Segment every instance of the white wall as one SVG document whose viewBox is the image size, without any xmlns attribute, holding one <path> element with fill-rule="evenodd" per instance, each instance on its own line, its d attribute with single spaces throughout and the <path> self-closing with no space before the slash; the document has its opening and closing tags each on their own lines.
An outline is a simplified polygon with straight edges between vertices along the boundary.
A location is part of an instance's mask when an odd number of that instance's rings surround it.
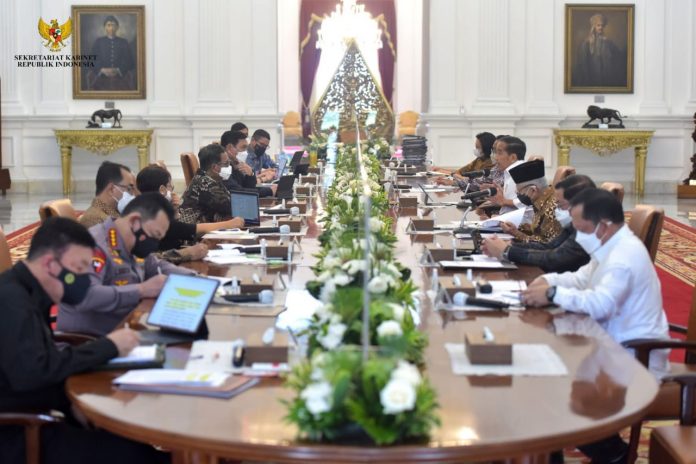
<svg viewBox="0 0 696 464">
<path fill-rule="evenodd" d="M 475 134 L 481 130 L 517 135 L 527 142 L 529 153 L 544 155 L 547 163 L 547 174 L 552 175 L 557 165 L 557 151 L 552 139 L 552 128 L 578 128 L 586 121 L 585 108 L 594 102 L 593 95 L 563 93 L 564 4 L 574 2 L 555 0 L 429 0 L 430 33 L 427 39 L 429 53 L 428 108 L 424 116 L 427 135 L 437 163 L 443 165 L 461 165 L 469 158 Z M 693 127 L 691 116 L 696 109 L 696 4 L 690 0 L 635 0 L 635 92 L 631 94 L 607 94 L 601 106 L 617 108 L 630 117 L 625 122 L 627 127 L 656 130 L 648 155 L 645 191 L 671 193 L 676 190 L 676 180 L 682 179 L 694 148 L 690 138 Z M 573 149 L 570 162 L 581 171 L 600 181 L 611 180 L 622 181 L 630 191 L 634 170 L 632 150 L 626 150 L 608 158 L 600 158 L 587 150 Z M 601 0 L 590 1 L 580 3 L 609 3 Z"/>
<path fill-rule="evenodd" d="M 176 179 L 183 178 L 179 161 L 180 152 L 193 151 L 219 137 L 234 121 L 243 120 L 251 129 L 264 128 L 272 133 L 272 150 L 277 150 L 280 136 L 277 126 L 280 118 L 278 79 L 278 3 L 284 4 L 290 0 L 122 0 L 119 4 L 145 4 L 147 100 L 118 100 L 115 105 L 124 113 L 123 128 L 155 128 L 150 155 L 150 160 L 161 159 L 166 161 Z M 65 20 L 70 14 L 70 6 L 76 4 L 114 4 L 114 1 L 76 0 L 0 0 L 0 32 L 2 92 L 2 133 L 3 165 L 10 167 L 14 190 L 61 192 L 60 155 L 52 130 L 58 128 L 83 128 L 92 112 L 104 106 L 101 100 L 72 100 L 72 71 L 68 68 L 48 69 L 18 68 L 13 58 L 15 54 L 49 53 L 41 44 L 36 28 L 37 18 Z M 93 192 L 94 175 L 102 157 L 77 149 L 73 153 L 73 177 L 78 191 Z M 135 148 L 127 148 L 110 155 L 109 159 L 137 168 Z"/>
</svg>

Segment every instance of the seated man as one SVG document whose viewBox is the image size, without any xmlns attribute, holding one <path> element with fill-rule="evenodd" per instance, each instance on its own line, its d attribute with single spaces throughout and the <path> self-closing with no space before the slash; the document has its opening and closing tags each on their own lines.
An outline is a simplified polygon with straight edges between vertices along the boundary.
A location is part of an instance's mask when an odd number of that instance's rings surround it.
<svg viewBox="0 0 696 464">
<path fill-rule="evenodd" d="M 575 195 L 588 188 L 596 188 L 595 184 L 589 177 L 582 175 L 572 175 L 556 184 L 554 193 L 558 206 L 555 212 L 556 219 L 563 228 L 560 234 L 554 239 L 547 242 L 517 242 L 511 243 L 494 236 L 484 240 L 483 247 L 484 253 L 493 257 L 506 259 L 515 263 L 540 267 L 546 272 L 556 272 L 575 271 L 588 262 L 590 257 L 574 240 L 576 231 L 573 227 L 569 212 L 570 202 Z"/>
<path fill-rule="evenodd" d="M 624 223 L 624 215 L 622 205 L 612 193 L 599 189 L 586 189 L 571 200 L 571 214 L 573 225 L 577 231 L 575 240 L 592 258 L 590 262 L 575 272 L 545 274 L 535 279 L 521 295 L 521 300 L 525 305 L 542 306 L 554 303 L 568 311 L 587 314 L 598 322 L 617 343 L 632 339 L 669 339 L 668 325 L 662 302 L 660 283 L 646 248 Z M 596 462 L 626 462 L 627 444 L 616 434 L 599 442 L 582 446 L 581 450 Z M 654 350 L 650 355 L 649 370 L 660 378 L 668 371 L 668 350 Z"/>
<path fill-rule="evenodd" d="M 455 183 L 462 182 L 465 189 L 469 179 L 463 175 L 468 172 L 483 170 L 492 168 L 494 164 L 491 158 L 492 148 L 496 139 L 492 133 L 488 132 L 483 132 L 476 135 L 475 147 L 473 152 L 475 159 L 452 173 L 453 178 L 449 179 L 445 177 L 436 177 L 434 182 L 444 185 L 455 185 Z M 435 169 L 442 171 L 442 169 Z"/>
<path fill-rule="evenodd" d="M 200 168 L 191 181 L 183 196 L 180 209 L 181 221 L 190 224 L 220 222 L 231 218 L 231 199 L 229 190 L 225 187 L 224 182 L 231 176 L 232 168 L 223 147 L 218 144 L 211 144 L 201 148 L 198 154 Z"/>
<path fill-rule="evenodd" d="M 571 200 L 571 212 L 572 222 L 577 232 L 575 240 L 592 258 L 590 262 L 575 272 L 545 274 L 537 278 L 522 295 L 523 303 L 530 305 L 546 305 L 552 302 L 569 311 L 588 314 L 594 319 L 618 342 L 639 338 L 669 338 L 667 321 L 662 305 L 660 282 L 645 246 L 631 231 L 624 222 L 623 208 L 617 198 L 608 191 L 590 188 L 581 192 Z M 667 352 L 659 350 L 651 352 L 650 370 L 659 374 L 667 371 Z"/>
<path fill-rule="evenodd" d="M 87 228 L 103 222 L 108 218 L 117 219 L 130 200 L 132 200 L 135 194 L 135 179 L 129 168 L 123 165 L 108 161 L 104 161 L 98 169 L 96 179 L 96 196 L 92 201 L 91 205 L 79 219 L 80 223 Z"/>
<path fill-rule="evenodd" d="M 151 254 L 158 250 L 160 241 L 165 235 L 174 214 L 171 204 L 159 193 L 147 193 L 138 196 L 130 202 L 119 219 L 110 219 L 88 230 L 97 242 L 89 275 L 89 287 L 84 300 L 79 303 L 61 303 L 58 314 L 57 329 L 63 331 L 102 335 L 112 330 L 137 306 L 141 299 L 157 297 L 168 274 L 194 274 L 194 271 L 178 267 Z"/>
<path fill-rule="evenodd" d="M 201 259 L 207 252 L 207 247 L 201 243 L 181 249 L 180 248 L 188 243 L 197 241 L 199 237 L 209 232 L 220 229 L 228 229 L 244 227 L 244 218 L 236 218 L 216 223 L 208 223 L 190 224 L 182 222 L 176 219 L 178 213 L 175 204 L 176 195 L 171 180 L 171 175 L 167 170 L 157 165 L 149 165 L 139 172 L 136 179 L 138 190 L 143 193 L 158 192 L 171 202 L 175 209 L 175 219 L 171 222 L 167 232 L 160 242 L 159 251 L 176 251 L 184 257 L 183 261 Z M 196 252 L 195 248 L 200 248 L 202 255 Z M 169 260 L 169 256 L 164 256 Z"/>
<path fill-rule="evenodd" d="M 244 123 L 240 122 L 236 122 L 231 126 L 230 131 L 235 132 L 240 132 L 244 134 L 245 138 L 248 138 L 249 134 L 249 130 L 247 126 Z"/>
<path fill-rule="evenodd" d="M 258 129 L 252 134 L 252 139 L 247 150 L 247 155 L 246 162 L 251 168 L 254 173 L 264 182 L 272 180 L 275 176 L 277 165 L 266 152 L 270 142 L 270 134 L 266 131 L 262 129 Z"/>
<path fill-rule="evenodd" d="M 504 232 L 514 236 L 514 241 L 523 242 L 548 242 L 556 238 L 561 232 L 562 228 L 555 216 L 555 212 L 557 205 L 553 187 L 548 186 L 545 176 L 544 162 L 540 160 L 534 160 L 519 165 L 509 170 L 510 175 L 515 183 L 518 199 L 522 205 L 527 208 L 532 207 L 533 217 L 530 223 L 521 224 L 518 228 L 511 224 L 503 222 L 501 226 Z"/>
<path fill-rule="evenodd" d="M 85 228 L 72 219 L 52 217 L 45 220 L 33 236 L 27 258 L 0 275 L 0 293 L 3 297 L 0 306 L 3 319 L 0 329 L 0 411 L 59 410 L 67 417 L 65 422 L 44 427 L 40 433 L 42 463 L 82 463 L 89 462 L 112 463 L 143 463 L 158 462 L 166 456 L 145 445 L 136 443 L 98 430 L 88 430 L 76 426 L 64 388 L 64 382 L 68 376 L 91 369 L 119 355 L 127 355 L 140 341 L 136 333 L 128 329 L 119 329 L 103 337 L 76 347 L 57 348 L 48 322 L 50 306 L 62 302 L 79 304 L 89 286 L 88 273 L 92 266 L 94 239 Z M 14 426 L 0 426 L 0 462 L 9 463 L 24 462 L 25 441 L 23 428 Z"/>
<path fill-rule="evenodd" d="M 257 187 L 257 177 L 252 170 L 250 166 L 243 162 L 239 161 L 239 153 L 246 153 L 248 143 L 244 134 L 240 132 L 226 131 L 221 137 L 221 144 L 228 156 L 232 167 L 232 174 L 224 183 L 228 190 L 249 190 L 258 192 L 260 197 L 273 196 L 277 187 L 274 185 L 270 187 L 261 186 Z"/>
<path fill-rule="evenodd" d="M 496 195 L 489 198 L 489 202 L 501 207 L 500 214 L 505 213 L 515 209 L 525 207 L 518 199 L 516 185 L 509 172 L 513 168 L 523 163 L 526 152 L 526 144 L 520 139 L 516 137 L 508 136 L 498 140 L 496 144 L 496 153 L 495 158 L 498 169 L 503 171 L 504 179 L 502 190 L 497 185 L 481 184 L 481 189 L 486 189 L 492 187 L 496 187 L 497 191 Z"/>
</svg>

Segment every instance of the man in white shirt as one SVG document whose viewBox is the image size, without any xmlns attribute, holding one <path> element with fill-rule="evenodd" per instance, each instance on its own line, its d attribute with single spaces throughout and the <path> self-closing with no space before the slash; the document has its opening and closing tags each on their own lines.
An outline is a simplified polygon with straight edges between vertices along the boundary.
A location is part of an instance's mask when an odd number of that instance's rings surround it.
<svg viewBox="0 0 696 464">
<path fill-rule="evenodd" d="M 503 191 L 498 190 L 495 196 L 489 198 L 490 202 L 501 206 L 501 214 L 520 208 L 525 208 L 526 206 L 520 202 L 517 196 L 517 191 L 516 184 L 509 172 L 509 170 L 525 162 L 524 160 L 526 153 L 526 145 L 521 139 L 511 136 L 506 136 L 497 141 L 496 146 L 496 160 L 498 168 L 504 171 L 504 180 Z"/>
<path fill-rule="evenodd" d="M 522 295 L 523 303 L 533 306 L 542 306 L 552 302 L 569 311 L 587 314 L 597 321 L 615 341 L 620 343 L 627 340 L 644 338 L 669 339 L 667 319 L 662 305 L 661 288 L 654 266 L 644 245 L 624 223 L 624 215 L 622 205 L 613 194 L 601 189 L 587 189 L 574 197 L 571 202 L 571 214 L 573 225 L 577 229 L 576 241 L 591 257 L 590 262 L 574 272 L 544 274 L 533 281 Z M 652 351 L 649 370 L 658 377 L 667 372 L 667 350 Z"/>
<path fill-rule="evenodd" d="M 654 266 L 644 245 L 624 223 L 624 213 L 620 202 L 612 193 L 599 189 L 587 189 L 571 199 L 571 212 L 572 222 L 577 232 L 575 240 L 591 257 L 590 262 L 574 272 L 544 274 L 533 281 L 521 296 L 521 302 L 531 306 L 543 306 L 553 302 L 568 311 L 587 314 L 598 322 L 616 342 L 621 342 L 632 339 L 669 339 L 667 319 L 663 309 L 660 285 Z M 626 463 L 628 445 L 616 434 L 596 442 L 579 447 L 593 462 L 610 463 Z M 668 371 L 668 350 L 656 350 L 651 353 L 649 370 L 659 378 Z"/>
</svg>

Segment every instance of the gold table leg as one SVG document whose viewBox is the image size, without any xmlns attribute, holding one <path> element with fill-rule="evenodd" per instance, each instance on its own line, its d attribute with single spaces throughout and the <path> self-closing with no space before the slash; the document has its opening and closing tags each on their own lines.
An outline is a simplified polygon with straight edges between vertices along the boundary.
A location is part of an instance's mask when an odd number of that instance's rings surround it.
<svg viewBox="0 0 696 464">
<path fill-rule="evenodd" d="M 148 157 L 148 145 L 138 145 L 137 150 L 138 152 L 139 170 L 141 170 L 147 166 L 149 162 Z"/>
<path fill-rule="evenodd" d="M 558 148 L 559 152 L 558 161 L 558 166 L 565 166 L 569 165 L 570 161 L 570 146 L 568 145 L 559 145 Z"/>
<path fill-rule="evenodd" d="M 61 161 L 63 181 L 63 195 L 68 196 L 71 192 L 71 167 L 72 147 L 69 145 L 61 145 L 60 149 L 61 151 Z"/>
<path fill-rule="evenodd" d="M 647 153 L 648 149 L 646 145 L 635 146 L 635 180 L 634 178 L 635 191 L 637 195 L 642 196 L 644 195 L 645 177 L 646 163 Z"/>
</svg>

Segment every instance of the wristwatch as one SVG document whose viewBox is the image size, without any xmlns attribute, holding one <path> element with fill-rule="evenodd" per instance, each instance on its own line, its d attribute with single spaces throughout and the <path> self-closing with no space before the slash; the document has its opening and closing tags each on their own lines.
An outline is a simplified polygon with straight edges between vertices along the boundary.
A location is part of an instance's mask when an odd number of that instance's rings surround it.
<svg viewBox="0 0 696 464">
<path fill-rule="evenodd" d="M 553 302 L 556 293 L 557 287 L 555 286 L 551 286 L 547 288 L 546 292 L 546 296 L 549 302 Z"/>
</svg>

